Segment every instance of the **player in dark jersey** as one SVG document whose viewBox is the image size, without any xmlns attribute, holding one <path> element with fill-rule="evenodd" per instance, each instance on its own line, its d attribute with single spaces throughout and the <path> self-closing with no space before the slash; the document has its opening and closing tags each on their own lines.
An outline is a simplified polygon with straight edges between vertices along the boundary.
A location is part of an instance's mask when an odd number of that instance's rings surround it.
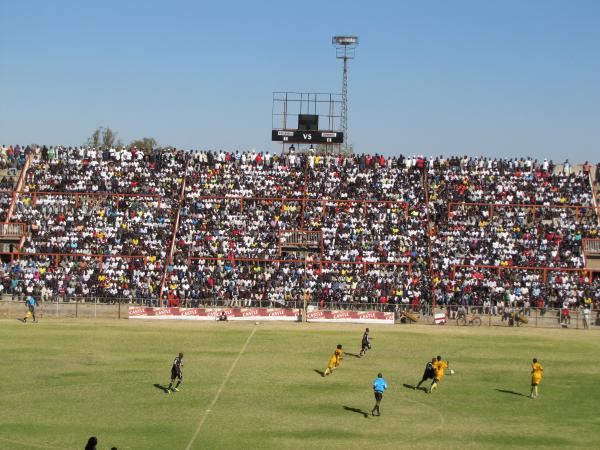
<svg viewBox="0 0 600 450">
<path fill-rule="evenodd" d="M 435 370 L 434 363 L 436 362 L 436 358 L 432 358 L 432 360 L 426 364 L 426 366 L 421 380 L 413 389 L 415 390 L 419 388 L 426 380 L 435 378 Z"/>
<path fill-rule="evenodd" d="M 360 358 L 366 354 L 367 350 L 371 349 L 371 346 L 369 336 L 369 328 L 366 328 L 362 338 L 361 349 L 360 353 L 359 354 Z"/>
<path fill-rule="evenodd" d="M 166 391 L 169 393 L 172 391 L 175 392 L 179 392 L 178 388 L 182 381 L 183 373 L 182 374 L 183 360 L 183 355 L 181 351 L 178 356 L 174 359 L 171 371 L 171 381 Z M 174 388 L 173 385 L 176 379 L 177 382 Z"/>
</svg>

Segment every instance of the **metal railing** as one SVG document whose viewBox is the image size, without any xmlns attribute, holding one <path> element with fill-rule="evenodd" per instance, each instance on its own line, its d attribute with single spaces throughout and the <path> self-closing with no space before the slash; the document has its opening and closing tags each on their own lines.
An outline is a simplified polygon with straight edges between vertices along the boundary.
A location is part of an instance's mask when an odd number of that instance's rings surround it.
<svg viewBox="0 0 600 450">
<path fill-rule="evenodd" d="M 451 213 L 455 208 L 480 207 L 488 208 L 489 215 L 491 218 L 497 209 L 508 208 L 515 208 L 532 209 L 534 213 L 538 210 L 554 209 L 563 210 L 568 209 L 575 210 L 577 219 L 580 216 L 581 210 L 596 210 L 598 213 L 598 208 L 593 205 L 572 205 L 558 204 L 546 205 L 542 204 L 504 203 L 475 202 L 448 202 L 447 211 L 449 218 Z"/>
<path fill-rule="evenodd" d="M 87 258 L 98 259 L 100 263 L 100 270 L 105 259 L 141 259 L 146 266 L 148 259 L 151 256 L 143 255 L 132 255 L 110 254 L 77 253 L 61 253 L 39 252 L 0 252 L 0 255 L 6 255 L 10 256 L 10 260 L 25 258 L 41 258 L 54 259 L 55 268 L 59 268 L 59 262 L 61 258 Z"/>
<path fill-rule="evenodd" d="M 558 267 L 532 266 L 511 266 L 509 265 L 505 266 L 473 264 L 474 265 L 464 264 L 454 264 L 450 275 L 452 280 L 455 278 L 457 269 L 488 269 L 496 270 L 499 273 L 506 270 L 518 270 L 534 272 L 542 272 L 543 282 L 547 281 L 548 272 L 587 272 L 586 267 L 580 268 L 567 267 L 563 268 Z M 591 283 L 591 278 L 587 280 Z"/>
<path fill-rule="evenodd" d="M 35 315 L 39 318 L 64 319 L 127 319 L 129 306 L 146 307 L 215 308 L 276 308 L 302 310 L 303 301 L 259 301 L 239 299 L 226 300 L 221 297 L 215 297 L 200 299 L 190 299 L 173 304 L 153 299 L 130 298 L 74 297 L 54 297 L 44 300 L 39 300 Z M 578 307 L 568 309 L 521 307 L 508 308 L 501 305 L 464 306 L 466 313 L 466 326 L 550 328 L 583 329 L 600 329 L 600 310 L 596 309 L 585 313 Z M 450 305 L 434 308 L 427 304 L 413 305 L 404 303 L 352 302 L 309 302 L 307 311 L 325 310 L 334 311 L 394 312 L 397 323 L 418 323 L 432 326 L 435 322 L 434 315 L 445 314 L 447 326 L 459 326 L 463 324 L 459 319 L 459 305 Z M 27 310 L 23 300 L 0 300 L 0 319 L 23 319 Z M 474 318 L 478 319 L 472 324 Z"/>
<path fill-rule="evenodd" d="M 19 223 L 15 222 L 9 223 L 3 222 L 5 223 L 0 223 L 0 238 L 20 238 L 25 235 L 26 231 L 26 223 Z"/>
<path fill-rule="evenodd" d="M 596 239 L 586 238 L 584 239 L 583 240 L 583 246 L 584 252 L 585 254 L 594 255 L 600 255 L 600 239 Z"/>
<path fill-rule="evenodd" d="M 508 307 L 501 305 L 477 305 L 475 306 L 464 306 L 466 313 L 466 326 L 472 326 L 471 321 L 475 317 L 479 318 L 481 326 L 496 327 L 507 327 L 560 328 L 583 329 L 593 328 L 600 329 L 600 309 L 590 309 L 589 314 L 584 312 L 580 307 L 572 307 L 568 309 L 527 307 L 520 306 Z M 459 305 L 446 305 L 448 306 L 435 308 L 433 312 L 446 313 L 447 325 L 460 325 L 459 318 Z M 425 323 L 433 323 L 433 317 L 425 317 Z"/>
</svg>

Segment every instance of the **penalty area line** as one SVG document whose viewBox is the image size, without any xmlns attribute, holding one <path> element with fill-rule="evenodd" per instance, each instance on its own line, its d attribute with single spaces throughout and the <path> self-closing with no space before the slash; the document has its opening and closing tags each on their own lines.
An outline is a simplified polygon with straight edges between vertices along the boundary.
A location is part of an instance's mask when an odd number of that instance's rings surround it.
<svg viewBox="0 0 600 450">
<path fill-rule="evenodd" d="M 245 352 L 247 347 L 256 331 L 257 327 L 255 326 L 250 334 L 246 340 L 243 346 L 229 369 L 213 399 L 208 407 L 205 411 L 191 439 L 188 444 L 185 448 L 185 450 L 190 450 L 196 439 L 202 427 L 208 416 L 208 413 L 210 413 L 214 407 L 230 377 L 238 362 L 241 357 Z"/>
</svg>

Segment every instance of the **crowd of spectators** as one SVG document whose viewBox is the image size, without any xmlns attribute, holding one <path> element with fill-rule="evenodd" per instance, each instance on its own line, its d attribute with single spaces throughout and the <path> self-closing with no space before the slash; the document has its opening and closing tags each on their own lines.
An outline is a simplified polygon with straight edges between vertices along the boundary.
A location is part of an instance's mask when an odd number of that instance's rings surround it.
<svg viewBox="0 0 600 450">
<path fill-rule="evenodd" d="M 560 171 L 556 171 L 553 162 L 546 160 L 540 163 L 531 159 L 501 159 L 465 157 L 463 158 L 434 158 L 428 170 L 430 185 L 435 192 L 441 193 L 446 203 L 455 202 L 477 202 L 501 204 L 571 205 L 590 205 L 593 200 L 593 194 L 590 189 L 588 171 L 573 171 L 567 160 Z"/>
<path fill-rule="evenodd" d="M 10 296 L 14 299 L 24 299 L 28 294 L 44 301 L 54 297 L 73 300 L 83 300 L 98 299 L 105 302 L 118 301 L 133 301 L 140 298 L 150 299 L 157 298 L 159 285 L 157 281 L 162 273 L 162 263 L 152 259 L 113 257 L 75 257 L 63 256 L 58 259 L 41 255 L 35 255 L 15 259 L 0 266 L 0 293 Z"/>
<path fill-rule="evenodd" d="M 33 152 L 31 146 L 23 147 L 17 145 L 13 147 L 12 145 L 0 145 L 0 170 L 5 170 L 9 171 L 9 175 L 15 176 L 16 170 L 21 169 L 25 163 L 26 157 Z"/>
<path fill-rule="evenodd" d="M 464 157 L 466 158 L 433 159 L 428 170 L 430 191 L 429 195 L 431 219 L 434 224 L 431 234 L 431 256 L 433 263 L 436 301 L 443 304 L 482 304 L 486 301 L 501 309 L 511 306 L 559 307 L 564 304 L 571 307 L 585 301 L 600 306 L 600 291 L 597 279 L 590 283 L 588 275 L 572 269 L 583 269 L 585 265 L 581 241 L 586 238 L 597 238 L 600 230 L 590 182 L 590 165 L 586 163 L 577 171 L 567 162 L 558 168 L 548 160 L 540 162 L 529 159 L 502 160 Z M 548 271 L 545 279 L 543 270 L 521 270 L 517 267 L 565 269 Z M 474 265 L 485 265 L 507 269 L 479 268 L 467 267 Z"/>
<path fill-rule="evenodd" d="M 516 309 L 529 316 L 532 308 L 538 308 L 543 316 L 548 309 L 560 310 L 565 308 L 570 310 L 583 307 L 595 310 L 600 309 L 600 278 L 590 279 L 590 274 L 580 270 L 535 270 L 484 268 L 469 267 L 457 271 L 450 277 L 434 276 L 433 281 L 435 286 L 434 293 L 436 303 L 450 307 L 459 305 L 474 307 L 481 312 L 500 316 L 509 309 Z"/>
<path fill-rule="evenodd" d="M 9 271 L 19 283 L 11 292 L 24 292 L 32 289 L 45 290 L 57 296 L 128 298 L 143 296 L 153 299 L 158 298 L 169 244 L 171 240 L 185 172 L 186 153 L 174 149 L 146 152 L 136 149 L 106 149 L 100 152 L 90 147 L 37 147 L 31 151 L 32 161 L 26 175 L 23 192 L 18 195 L 11 221 L 27 223 L 27 234 L 21 248 L 21 253 L 37 255 L 26 260 L 13 261 Z M 102 255 L 127 256 L 132 258 L 101 257 Z M 56 267 L 54 254 L 60 254 L 58 267 Z"/>
<path fill-rule="evenodd" d="M 12 193 L 8 192 L 0 192 L 0 221 L 4 223 L 7 219 L 8 215 L 8 211 L 12 202 L 13 197 Z"/>
<path fill-rule="evenodd" d="M 301 300 L 307 291 L 315 305 L 344 308 L 359 304 L 420 307 L 433 301 L 446 305 L 518 302 L 551 306 L 600 300 L 597 280 L 586 280 L 580 269 L 584 268 L 581 240 L 598 236 L 598 217 L 593 205 L 589 163 L 575 171 L 567 161 L 558 171 L 552 162 L 527 159 L 388 157 L 377 155 L 323 156 L 311 153 L 278 155 L 258 152 L 185 152 L 174 149 L 147 151 L 123 148 L 95 149 L 91 147 L 2 147 L 1 160 L 21 168 L 28 154 L 32 160 L 10 221 L 27 223 L 27 232 L 20 251 L 25 254 L 5 263 L 1 270 L 3 292 L 19 296 L 31 291 L 40 296 L 149 298 L 153 302 L 162 294 L 172 304 L 192 305 L 218 301 L 231 306 L 284 305 Z M 299 230 L 319 233 L 323 248 L 312 248 L 314 261 L 304 264 L 302 254 L 282 249 L 281 232 Z M 0 195 L 0 207 L 4 215 L 13 198 L 10 192 Z M 549 271 L 521 270 L 517 267 L 567 269 Z M 487 265 L 506 269 L 463 267 L 459 266 Z"/>
</svg>

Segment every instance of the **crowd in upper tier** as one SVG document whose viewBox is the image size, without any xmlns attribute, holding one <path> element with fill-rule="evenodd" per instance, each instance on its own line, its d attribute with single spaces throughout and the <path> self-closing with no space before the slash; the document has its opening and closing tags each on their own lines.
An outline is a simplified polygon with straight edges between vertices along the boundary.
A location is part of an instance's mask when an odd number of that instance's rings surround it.
<svg viewBox="0 0 600 450">
<path fill-rule="evenodd" d="M 485 302 L 576 306 L 584 302 L 600 305 L 600 281 L 583 272 L 582 239 L 598 237 L 599 229 L 590 176 L 594 171 L 589 163 L 573 168 L 567 161 L 557 169 L 552 162 L 524 159 L 389 157 L 378 155 L 349 155 L 323 156 L 311 153 L 272 154 L 256 152 L 186 152 L 174 149 L 155 150 L 79 147 L 0 147 L 0 169 L 13 168 L 11 179 L 1 180 L 0 205 L 3 221 L 13 204 L 10 222 L 24 222 L 28 228 L 17 255 L 7 256 L 0 270 L 0 289 L 4 294 L 72 297 L 143 298 L 155 304 L 160 296 L 172 304 L 195 304 L 219 302 L 234 305 L 284 305 L 301 300 L 307 291 L 313 303 L 326 307 L 352 307 L 357 304 L 406 305 L 416 308 L 429 303 L 481 305 Z M 286 231 L 303 230 L 319 237 L 308 249 L 309 261 L 286 245 Z M 15 184 L 28 156 L 30 162 L 21 191 L 13 195 Z"/>
</svg>

